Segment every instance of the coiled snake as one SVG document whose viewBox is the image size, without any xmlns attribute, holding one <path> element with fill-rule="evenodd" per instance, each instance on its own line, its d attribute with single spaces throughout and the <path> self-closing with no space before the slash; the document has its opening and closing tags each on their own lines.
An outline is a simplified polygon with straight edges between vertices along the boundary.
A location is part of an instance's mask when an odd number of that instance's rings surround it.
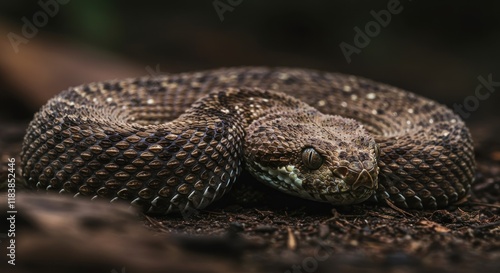
<svg viewBox="0 0 500 273">
<path fill-rule="evenodd" d="M 257 179 L 272 187 L 296 196 L 334 204 L 349 204 L 362 202 L 371 196 L 378 200 L 389 198 L 396 205 L 403 208 L 440 208 L 457 202 L 466 196 L 474 177 L 475 163 L 471 137 L 462 120 L 448 108 L 433 101 L 394 87 L 353 76 L 302 69 L 247 67 L 92 83 L 71 88 L 54 97 L 36 114 L 27 131 L 21 156 L 23 176 L 33 188 L 51 190 L 95 199 L 124 200 L 149 212 L 162 213 L 205 207 L 228 191 L 244 167 Z"/>
</svg>

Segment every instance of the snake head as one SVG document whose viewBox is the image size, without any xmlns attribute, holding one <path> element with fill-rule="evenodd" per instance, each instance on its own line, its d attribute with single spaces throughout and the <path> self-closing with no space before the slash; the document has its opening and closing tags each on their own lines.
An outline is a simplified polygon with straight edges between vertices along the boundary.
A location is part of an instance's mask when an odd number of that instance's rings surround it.
<svg viewBox="0 0 500 273">
<path fill-rule="evenodd" d="M 359 203 L 369 198 L 378 187 L 378 177 L 379 169 L 378 165 L 379 149 L 373 137 L 364 129 L 362 124 L 354 120 L 338 116 L 324 115 L 316 111 L 304 111 L 298 110 L 293 113 L 282 113 L 278 115 L 270 115 L 251 124 L 245 140 L 245 165 L 252 175 L 262 182 L 286 193 L 308 199 L 340 205 L 345 204 Z"/>
</svg>

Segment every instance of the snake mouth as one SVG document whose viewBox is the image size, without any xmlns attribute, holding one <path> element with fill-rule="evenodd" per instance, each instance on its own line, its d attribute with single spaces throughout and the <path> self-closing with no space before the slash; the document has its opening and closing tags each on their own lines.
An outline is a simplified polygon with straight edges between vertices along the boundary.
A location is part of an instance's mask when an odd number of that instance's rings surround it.
<svg viewBox="0 0 500 273">
<path fill-rule="evenodd" d="M 303 186 L 304 194 L 303 198 L 314 200 L 322 202 L 327 202 L 336 205 L 344 205 L 360 203 L 368 199 L 375 191 L 378 187 L 378 166 L 374 165 L 370 168 L 364 168 L 360 170 L 355 170 L 344 166 L 336 167 L 324 172 L 322 176 L 310 181 L 304 181 Z"/>
<path fill-rule="evenodd" d="M 311 193 L 309 199 L 317 201 L 329 203 L 333 205 L 347 205 L 360 203 L 368 199 L 375 191 L 367 188 L 362 188 L 357 190 L 352 190 L 344 192 L 339 192 L 327 194 L 323 194 Z"/>
<path fill-rule="evenodd" d="M 246 165 L 252 174 L 258 180 L 276 189 L 288 194 L 315 201 L 330 203 L 334 205 L 343 205 L 359 203 L 364 201 L 372 195 L 378 186 L 378 168 L 376 167 L 369 170 L 365 169 L 357 172 L 346 168 L 331 172 L 322 172 L 324 175 L 318 175 L 313 179 L 309 178 L 292 165 L 276 168 L 265 167 L 257 163 Z"/>
</svg>

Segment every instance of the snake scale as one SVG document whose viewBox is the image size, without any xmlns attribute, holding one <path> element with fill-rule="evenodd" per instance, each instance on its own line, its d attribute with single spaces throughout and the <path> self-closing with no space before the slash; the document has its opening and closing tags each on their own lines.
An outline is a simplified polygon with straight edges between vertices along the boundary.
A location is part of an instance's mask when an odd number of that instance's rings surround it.
<svg viewBox="0 0 500 273">
<path fill-rule="evenodd" d="M 257 180 L 281 191 L 304 198 L 338 205 L 359 203 L 371 197 L 380 202 L 387 199 L 400 208 L 431 209 L 445 207 L 465 199 L 474 177 L 475 165 L 471 136 L 463 121 L 447 107 L 407 91 L 359 77 L 305 69 L 250 67 L 241 67 L 92 83 L 67 89 L 53 98 L 36 114 L 27 131 L 21 156 L 23 176 L 32 188 L 114 201 L 125 200 L 147 212 L 160 214 L 204 208 L 229 190 L 245 167 Z"/>
</svg>

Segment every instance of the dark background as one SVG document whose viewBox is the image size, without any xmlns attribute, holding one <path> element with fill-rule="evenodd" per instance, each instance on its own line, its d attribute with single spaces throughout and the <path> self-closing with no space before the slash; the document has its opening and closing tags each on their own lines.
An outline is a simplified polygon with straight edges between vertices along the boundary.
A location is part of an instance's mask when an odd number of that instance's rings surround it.
<svg viewBox="0 0 500 273">
<path fill-rule="evenodd" d="M 500 26 L 498 1 L 400 1 L 401 13 L 392 15 L 390 22 L 348 63 L 339 46 L 343 42 L 354 45 L 355 27 L 363 28 L 375 20 L 370 11 L 386 10 L 389 1 L 218 0 L 218 3 L 237 3 L 220 17 L 211 0 L 157 1 L 130 1 L 71 0 L 59 8 L 26 44 L 19 44 L 17 54 L 8 37 L 22 34 L 24 19 L 30 21 L 43 10 L 36 0 L 0 1 L 0 193 L 6 189 L 8 158 L 18 158 L 25 129 L 34 112 L 51 97 L 67 87 L 100 80 L 231 66 L 253 65 L 305 67 L 358 75 L 394 85 L 434 99 L 451 107 L 473 97 L 481 76 L 500 83 Z M 149 218 L 139 224 L 136 218 L 125 224 L 114 210 L 91 209 L 94 219 L 105 219 L 102 229 L 79 225 L 90 205 L 86 204 L 67 206 L 62 196 L 60 203 L 72 217 L 52 211 L 55 207 L 39 205 L 46 202 L 24 200 L 17 203 L 25 210 L 18 217 L 19 229 L 28 232 L 19 237 L 19 270 L 43 272 L 117 272 L 129 263 L 140 270 L 127 266 L 125 272 L 170 272 L 195 270 L 217 272 L 290 272 L 292 265 L 302 264 L 321 244 L 333 250 L 332 258 L 319 264 L 318 272 L 341 272 L 344 265 L 359 272 L 498 272 L 499 264 L 500 156 L 499 91 L 495 90 L 465 120 L 474 137 L 477 172 L 470 203 L 439 211 L 411 211 L 409 216 L 384 206 L 364 204 L 342 208 L 301 206 L 299 201 L 257 204 L 248 208 L 220 205 L 188 221 L 181 217 Z M 192 253 L 209 256 L 218 255 L 226 262 L 240 265 L 239 270 L 215 270 L 218 261 L 210 258 L 205 266 Z M 175 236 L 179 233 L 207 235 L 199 240 Z M 292 231 L 299 246 L 294 250 L 289 245 Z M 142 232 L 144 224 L 155 231 L 154 235 Z M 132 228 L 130 234 L 116 233 L 124 227 Z M 44 212 L 65 219 L 56 222 Z M 231 236 L 212 238 L 222 232 Z"/>
<path fill-rule="evenodd" d="M 27 44 L 20 44 L 17 55 L 7 37 L 9 31 L 20 35 L 24 16 L 33 22 L 33 15 L 42 9 L 36 1 L 1 1 L 0 6 L 0 82 L 1 115 L 29 119 L 34 111 L 52 95 L 69 86 L 91 81 L 112 78 L 145 75 L 152 72 L 166 73 L 229 66 L 254 65 L 306 67 L 359 75 L 407 89 L 447 104 L 462 103 L 467 96 L 473 95 L 480 75 L 484 77 L 491 73 L 494 81 L 500 81 L 498 65 L 500 58 L 500 21 L 498 15 L 500 5 L 494 1 L 400 1 L 401 13 L 392 15 L 390 23 L 380 31 L 360 53 L 351 55 L 352 63 L 347 62 L 339 46 L 343 41 L 354 46 L 355 26 L 361 28 L 374 19 L 370 12 L 385 9 L 390 1 L 305 1 L 285 0 L 267 1 L 233 0 L 232 11 L 224 12 L 222 22 L 214 6 L 214 1 L 125 1 L 73 0 L 59 7 L 57 14 L 49 20 Z M 500 115 L 497 105 L 500 100 L 498 91 L 480 103 L 478 110 L 472 113 L 467 122 Z M 230 3 L 226 0 L 219 0 L 219 3 Z"/>
</svg>

